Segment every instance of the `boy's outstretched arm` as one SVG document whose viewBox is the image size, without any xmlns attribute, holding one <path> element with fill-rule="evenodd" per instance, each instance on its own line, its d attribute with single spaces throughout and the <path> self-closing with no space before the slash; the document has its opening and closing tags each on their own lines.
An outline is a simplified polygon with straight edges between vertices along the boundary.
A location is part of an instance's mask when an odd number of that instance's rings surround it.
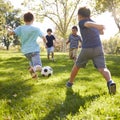
<svg viewBox="0 0 120 120">
<path fill-rule="evenodd" d="M 7 29 L 8 34 L 10 35 L 14 35 L 15 33 L 11 27 L 6 27 Z"/>
<path fill-rule="evenodd" d="M 103 30 L 105 29 L 104 25 L 93 23 L 95 22 L 87 22 L 83 25 L 86 27 L 91 28 L 95 28 L 99 30 L 100 34 L 104 34 L 104 31 Z"/>
</svg>

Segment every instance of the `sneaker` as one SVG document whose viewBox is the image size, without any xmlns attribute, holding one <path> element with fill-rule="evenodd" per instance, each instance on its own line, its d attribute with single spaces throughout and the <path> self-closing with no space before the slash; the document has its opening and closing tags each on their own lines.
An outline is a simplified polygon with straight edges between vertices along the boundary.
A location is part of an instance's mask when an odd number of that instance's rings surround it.
<svg viewBox="0 0 120 120">
<path fill-rule="evenodd" d="M 54 58 L 52 58 L 52 61 L 55 62 Z"/>
<path fill-rule="evenodd" d="M 68 82 L 66 83 L 66 87 L 71 88 L 73 84 L 74 83 Z"/>
<path fill-rule="evenodd" d="M 107 86 L 109 91 L 109 94 L 115 94 L 116 92 L 116 83 L 113 81 L 111 80 L 107 82 Z"/>
<path fill-rule="evenodd" d="M 30 67 L 29 69 L 30 75 L 31 73 L 32 78 L 37 78 L 38 77 L 34 70 L 32 70 L 34 69 Z"/>
</svg>

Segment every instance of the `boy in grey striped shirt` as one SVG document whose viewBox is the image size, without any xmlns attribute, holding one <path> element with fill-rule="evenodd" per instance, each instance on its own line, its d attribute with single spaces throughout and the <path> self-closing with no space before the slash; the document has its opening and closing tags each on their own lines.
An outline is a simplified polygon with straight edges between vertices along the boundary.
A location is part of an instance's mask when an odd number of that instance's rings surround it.
<svg viewBox="0 0 120 120">
<path fill-rule="evenodd" d="M 68 41 L 67 40 L 66 44 L 70 43 L 69 54 L 70 59 L 73 59 L 74 63 L 76 61 L 78 48 L 79 46 L 79 42 L 82 42 L 81 38 L 78 34 L 77 36 L 78 29 L 77 26 L 73 26 L 72 29 L 72 34 L 70 34 Z"/>
</svg>

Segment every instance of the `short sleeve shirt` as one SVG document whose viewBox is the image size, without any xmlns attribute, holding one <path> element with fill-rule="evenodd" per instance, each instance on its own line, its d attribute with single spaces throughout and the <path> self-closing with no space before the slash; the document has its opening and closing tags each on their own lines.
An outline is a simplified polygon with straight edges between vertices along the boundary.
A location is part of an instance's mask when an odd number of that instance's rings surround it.
<svg viewBox="0 0 120 120">
<path fill-rule="evenodd" d="M 52 47 L 53 45 L 53 40 L 55 40 L 55 37 L 52 35 L 48 36 L 50 35 L 46 35 L 47 44 L 46 42 L 47 47 Z"/>
<path fill-rule="evenodd" d="M 85 22 L 91 21 L 89 22 L 95 22 L 90 19 L 84 19 L 86 20 L 81 20 L 79 23 L 80 30 L 83 42 L 82 40 L 82 48 L 92 48 L 96 47 L 101 46 L 100 36 L 99 35 L 99 31 L 95 28 L 88 28 L 84 26 Z"/>
<path fill-rule="evenodd" d="M 78 48 L 79 42 L 83 42 L 81 41 L 81 37 L 78 35 L 74 35 L 72 34 L 69 36 L 70 48 Z"/>
<path fill-rule="evenodd" d="M 39 52 L 40 50 L 39 46 L 36 41 L 38 37 L 43 37 L 43 34 L 40 29 L 31 25 L 25 25 L 17 27 L 14 31 L 16 35 L 20 38 L 21 44 L 21 50 L 23 54 L 25 54 L 35 52 Z"/>
</svg>

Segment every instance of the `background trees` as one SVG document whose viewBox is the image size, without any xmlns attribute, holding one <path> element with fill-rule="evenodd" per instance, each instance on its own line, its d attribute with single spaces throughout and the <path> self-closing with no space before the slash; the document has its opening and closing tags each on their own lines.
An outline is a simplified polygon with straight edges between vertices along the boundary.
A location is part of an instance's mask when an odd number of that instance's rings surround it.
<svg viewBox="0 0 120 120">
<path fill-rule="evenodd" d="M 29 5 L 28 7 L 34 10 L 36 15 L 36 16 L 40 16 L 41 18 L 45 18 L 45 17 L 51 20 L 56 26 L 56 31 L 58 35 L 59 33 L 59 37 L 60 35 L 62 39 L 63 37 L 63 49 L 64 47 L 63 51 L 65 51 L 65 40 L 67 39 L 69 32 L 68 33 L 68 28 L 72 26 L 73 24 L 71 26 L 71 22 L 72 24 L 74 20 L 75 22 L 74 15 L 75 17 L 75 13 L 78 7 L 80 2 L 82 1 L 80 0 L 73 0 L 75 1 L 69 0 L 50 0 L 52 1 L 46 0 L 42 0 L 39 4 L 39 6 L 37 3 L 36 7 Z M 35 0 L 28 0 L 27 2 L 34 2 L 35 5 Z M 26 5 L 26 2 L 25 0 L 23 4 Z M 76 22 L 74 23 L 77 23 L 77 15 L 76 18 Z"/>
<path fill-rule="evenodd" d="M 98 13 L 101 13 L 107 11 L 111 12 L 113 17 L 114 17 L 115 22 L 119 30 L 120 33 L 120 0 L 97 0 L 95 4 L 95 8 Z"/>
<path fill-rule="evenodd" d="M 2 42 L 5 47 L 6 45 L 6 49 L 9 50 L 9 46 L 11 41 L 14 41 L 15 46 L 17 42 L 17 44 L 19 43 L 18 38 L 17 40 L 15 35 L 12 39 L 7 35 L 7 33 L 6 26 L 10 26 L 14 29 L 15 28 L 21 24 L 22 24 L 22 22 L 19 15 L 20 11 L 19 9 L 15 10 L 10 2 L 6 1 L 0 0 L 0 18 L 1 16 L 0 23 L 0 37 L 1 41 L 0 42 Z"/>
</svg>

